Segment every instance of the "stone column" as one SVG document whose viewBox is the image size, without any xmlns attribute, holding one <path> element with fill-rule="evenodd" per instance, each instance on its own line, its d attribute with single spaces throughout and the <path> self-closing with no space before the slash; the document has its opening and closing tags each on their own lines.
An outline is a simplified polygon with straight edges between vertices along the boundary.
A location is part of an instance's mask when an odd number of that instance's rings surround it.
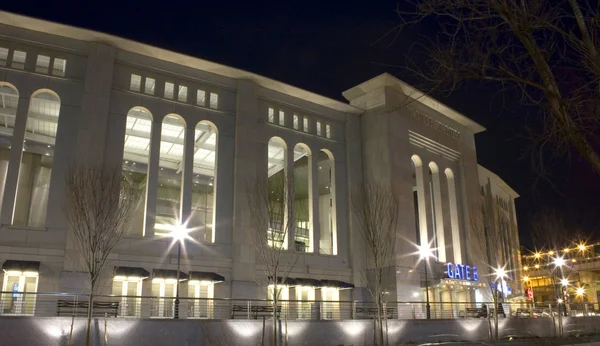
<svg viewBox="0 0 600 346">
<path fill-rule="evenodd" d="M 292 251 L 295 251 L 295 214 L 293 209 L 294 203 L 294 155 L 293 148 L 288 146 L 286 150 L 284 166 L 284 173 L 287 178 L 286 195 L 287 199 L 286 206 L 286 214 L 285 221 L 287 224 L 287 248 Z M 290 114 L 286 114 L 286 120 L 287 122 Z"/>
<path fill-rule="evenodd" d="M 2 210 L 1 219 L 3 224 L 12 224 L 15 205 L 16 201 L 19 173 L 23 149 L 23 145 L 30 99 L 25 97 L 19 96 L 18 106 L 15 121 L 9 156 L 9 162 L 5 185 L 5 189 L 2 204 Z"/>
<path fill-rule="evenodd" d="M 192 193 L 193 183 L 193 164 L 195 148 L 195 128 L 186 128 L 185 136 L 184 155 L 182 173 L 182 184 L 181 195 L 180 214 L 181 222 L 187 223 L 191 216 Z M 195 226 L 194 224 L 189 226 Z"/>
</svg>

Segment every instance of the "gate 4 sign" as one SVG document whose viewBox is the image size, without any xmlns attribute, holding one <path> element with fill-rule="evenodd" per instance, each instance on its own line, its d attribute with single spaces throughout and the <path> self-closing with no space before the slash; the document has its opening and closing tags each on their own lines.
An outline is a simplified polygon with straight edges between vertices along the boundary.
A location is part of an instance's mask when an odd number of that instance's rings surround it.
<svg viewBox="0 0 600 346">
<path fill-rule="evenodd" d="M 478 281 L 478 276 L 477 267 L 472 267 L 468 265 L 457 264 L 447 263 L 447 273 L 449 278 L 456 279 L 472 281 Z"/>
</svg>

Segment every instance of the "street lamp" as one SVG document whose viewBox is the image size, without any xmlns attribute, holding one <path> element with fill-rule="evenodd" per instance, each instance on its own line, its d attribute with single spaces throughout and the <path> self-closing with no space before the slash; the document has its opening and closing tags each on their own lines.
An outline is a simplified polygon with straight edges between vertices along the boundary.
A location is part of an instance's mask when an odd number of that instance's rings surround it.
<svg viewBox="0 0 600 346">
<path fill-rule="evenodd" d="M 561 285 L 565 287 L 569 286 L 569 280 L 565 278 L 562 278 L 561 281 Z"/>
<path fill-rule="evenodd" d="M 585 294 L 585 290 L 584 287 L 577 287 L 576 291 L 576 295 L 579 297 L 581 297 Z"/>
<path fill-rule="evenodd" d="M 419 254 L 419 259 L 424 260 L 425 264 L 426 298 L 426 318 L 431 320 L 431 313 L 429 297 L 428 273 L 428 262 L 430 257 L 436 258 L 433 254 L 433 249 L 430 248 L 429 243 L 422 246 L 418 246 Z"/>
<path fill-rule="evenodd" d="M 179 308 L 180 302 L 179 298 L 180 290 L 180 270 L 181 250 L 181 246 L 185 239 L 189 231 L 184 225 L 180 224 L 173 227 L 169 235 L 172 239 L 178 243 L 177 269 L 176 280 L 176 295 L 174 305 L 174 319 L 179 319 Z"/>
<path fill-rule="evenodd" d="M 565 265 L 565 261 L 564 257 L 560 256 L 556 256 L 558 257 L 553 258 L 553 263 L 555 266 L 556 267 L 561 267 Z"/>
<path fill-rule="evenodd" d="M 499 289 L 498 284 L 499 281 L 501 286 L 503 283 L 504 278 L 508 276 L 504 267 L 498 267 L 494 269 L 494 273 L 496 280 L 496 288 L 495 292 L 496 300 L 495 304 L 498 305 L 495 307 L 496 311 L 495 313 L 498 314 L 500 309 L 498 309 L 500 305 L 498 301 L 498 293 Z"/>
</svg>

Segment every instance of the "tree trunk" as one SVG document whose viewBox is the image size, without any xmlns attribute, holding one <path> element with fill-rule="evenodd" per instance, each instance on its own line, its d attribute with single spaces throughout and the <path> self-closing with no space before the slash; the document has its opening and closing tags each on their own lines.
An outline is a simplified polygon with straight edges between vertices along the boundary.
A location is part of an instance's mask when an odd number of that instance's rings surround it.
<svg viewBox="0 0 600 346">
<path fill-rule="evenodd" d="M 86 339 L 85 344 L 86 346 L 90 346 L 91 328 L 92 316 L 93 304 L 94 286 L 95 282 L 93 281 L 91 284 L 91 288 L 88 301 L 87 321 L 86 332 Z"/>
<path fill-rule="evenodd" d="M 494 311 L 494 320 L 495 336 L 495 340 L 499 340 L 498 329 L 498 318 L 499 312 L 498 303 L 497 286 L 494 295 L 495 296 L 494 303 L 495 306 Z"/>
<path fill-rule="evenodd" d="M 276 346 L 278 345 L 277 340 L 277 317 L 278 295 L 278 290 L 277 279 L 274 280 L 273 301 L 273 316 L 272 314 L 273 326 L 272 345 Z"/>
</svg>

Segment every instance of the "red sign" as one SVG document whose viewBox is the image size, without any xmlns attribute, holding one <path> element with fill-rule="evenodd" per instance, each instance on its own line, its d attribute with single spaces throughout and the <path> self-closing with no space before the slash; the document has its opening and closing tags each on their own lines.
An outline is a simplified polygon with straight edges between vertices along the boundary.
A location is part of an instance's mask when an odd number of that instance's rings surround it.
<svg viewBox="0 0 600 346">
<path fill-rule="evenodd" d="M 532 288 L 527 288 L 526 290 L 526 294 L 529 300 L 532 301 L 533 301 L 533 292 Z"/>
</svg>

